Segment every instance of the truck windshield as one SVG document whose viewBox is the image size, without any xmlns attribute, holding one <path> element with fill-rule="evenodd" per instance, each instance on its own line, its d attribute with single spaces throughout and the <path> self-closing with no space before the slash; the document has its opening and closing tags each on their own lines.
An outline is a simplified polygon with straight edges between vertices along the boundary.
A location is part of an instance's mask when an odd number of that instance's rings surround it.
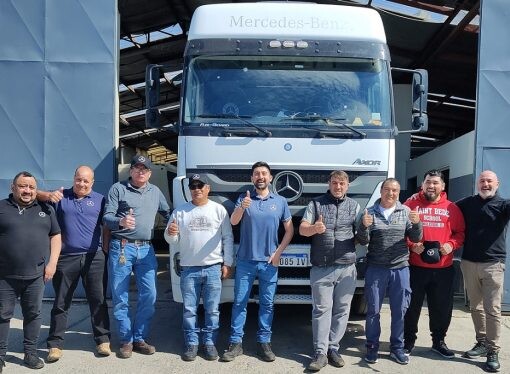
<svg viewBox="0 0 510 374">
<path fill-rule="evenodd" d="M 251 124 L 260 125 L 266 128 L 287 126 L 296 127 L 324 126 L 323 121 L 309 121 L 315 116 L 335 120 L 352 127 L 359 127 L 365 130 L 391 127 L 390 87 L 388 67 L 385 61 L 361 58 L 340 58 L 289 56 L 201 56 L 193 59 L 190 63 L 186 79 L 183 118 L 184 126 L 206 126 L 213 125 L 228 126 L 233 118 L 232 125 L 239 126 L 240 122 L 234 118 L 248 118 Z"/>
</svg>

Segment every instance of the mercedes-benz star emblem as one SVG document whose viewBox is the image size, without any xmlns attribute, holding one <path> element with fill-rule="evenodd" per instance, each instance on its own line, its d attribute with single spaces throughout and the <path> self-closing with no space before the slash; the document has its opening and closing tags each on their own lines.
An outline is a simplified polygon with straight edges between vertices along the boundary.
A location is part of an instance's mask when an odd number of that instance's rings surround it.
<svg viewBox="0 0 510 374">
<path fill-rule="evenodd" d="M 301 195 L 303 191 L 303 181 L 299 174 L 295 172 L 291 171 L 282 171 L 277 174 L 273 180 L 273 186 L 275 193 L 285 198 L 289 203 L 294 201 L 298 199 Z"/>
</svg>

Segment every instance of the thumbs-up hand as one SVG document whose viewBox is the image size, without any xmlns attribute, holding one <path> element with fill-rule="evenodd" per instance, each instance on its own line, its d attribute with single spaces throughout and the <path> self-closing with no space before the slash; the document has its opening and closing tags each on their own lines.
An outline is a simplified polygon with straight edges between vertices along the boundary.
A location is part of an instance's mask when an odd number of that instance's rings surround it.
<svg viewBox="0 0 510 374">
<path fill-rule="evenodd" d="M 415 209 L 410 211 L 409 216 L 410 221 L 414 224 L 416 224 L 420 222 L 419 209 L 419 208 L 417 205 Z"/>
<path fill-rule="evenodd" d="M 326 231 L 326 227 L 323 222 L 323 218 L 322 214 L 321 214 L 314 224 L 314 227 L 317 234 L 321 234 L 325 232 Z"/>
<path fill-rule="evenodd" d="M 53 203 L 57 203 L 61 200 L 63 199 L 63 195 L 64 187 L 60 187 L 60 189 L 53 191 L 49 194 L 49 200 Z"/>
<path fill-rule="evenodd" d="M 374 220 L 372 215 L 368 214 L 368 210 L 366 208 L 365 210 L 362 219 L 362 223 L 366 228 L 370 227 L 373 223 Z"/>
<path fill-rule="evenodd" d="M 250 192 L 248 191 L 246 191 L 246 195 L 243 199 L 241 205 L 241 206 L 243 210 L 249 208 L 251 204 L 251 199 Z"/>
<path fill-rule="evenodd" d="M 133 212 L 133 210 L 134 209 L 130 208 L 128 214 L 123 217 L 119 222 L 120 223 L 118 224 L 124 228 L 130 229 L 134 229 L 136 221 Z"/>
<path fill-rule="evenodd" d="M 179 233 L 179 229 L 175 219 L 170 223 L 169 224 L 167 230 L 169 235 L 172 236 L 177 236 Z"/>
</svg>

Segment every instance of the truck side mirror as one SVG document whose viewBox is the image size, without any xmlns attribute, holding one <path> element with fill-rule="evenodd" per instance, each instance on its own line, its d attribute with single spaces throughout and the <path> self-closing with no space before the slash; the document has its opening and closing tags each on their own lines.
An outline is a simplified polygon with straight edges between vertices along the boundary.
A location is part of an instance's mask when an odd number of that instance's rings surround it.
<svg viewBox="0 0 510 374">
<path fill-rule="evenodd" d="M 428 72 L 422 69 L 418 69 L 413 71 L 413 81 L 412 85 L 413 89 L 412 96 L 412 129 L 421 132 L 426 132 L 428 128 L 427 102 L 428 90 Z"/>
<path fill-rule="evenodd" d="M 145 88 L 146 108 L 145 123 L 147 128 L 160 128 L 160 113 L 158 108 L 160 96 L 160 81 L 161 73 L 160 69 L 161 65 L 150 64 L 146 67 L 145 78 Z"/>
</svg>

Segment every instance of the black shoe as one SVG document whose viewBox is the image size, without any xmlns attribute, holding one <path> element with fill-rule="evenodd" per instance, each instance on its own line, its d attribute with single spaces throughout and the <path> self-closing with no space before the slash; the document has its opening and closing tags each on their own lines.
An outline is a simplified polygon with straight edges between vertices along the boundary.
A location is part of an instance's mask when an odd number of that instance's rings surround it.
<svg viewBox="0 0 510 374">
<path fill-rule="evenodd" d="M 187 345 L 185 350 L 181 356 L 182 360 L 185 361 L 194 361 L 196 358 L 198 351 L 198 345 Z"/>
<path fill-rule="evenodd" d="M 242 355 L 243 353 L 242 343 L 230 343 L 228 350 L 226 350 L 223 354 L 221 358 L 222 361 L 227 362 L 233 361 L 236 357 Z"/>
<path fill-rule="evenodd" d="M 276 357 L 274 353 L 272 352 L 271 345 L 270 343 L 258 343 L 257 346 L 257 353 L 258 357 L 262 359 L 263 361 L 270 362 L 274 361 Z"/>
<path fill-rule="evenodd" d="M 345 362 L 340 354 L 337 350 L 331 349 L 329 349 L 327 354 L 328 360 L 331 365 L 339 368 L 344 366 L 345 364 Z"/>
<path fill-rule="evenodd" d="M 2 373 L 3 369 L 4 365 L 5 367 L 5 363 L 4 359 L 0 358 L 0 373 Z"/>
<path fill-rule="evenodd" d="M 432 348 L 432 352 L 433 351 L 448 359 L 452 359 L 456 356 L 455 355 L 453 351 L 449 349 L 444 341 L 440 341 L 438 342 L 433 344 Z"/>
<path fill-rule="evenodd" d="M 307 368 L 310 371 L 315 372 L 320 371 L 320 369 L 326 366 L 328 362 L 328 359 L 325 354 L 318 352 L 316 352 L 312 359 Z"/>
<path fill-rule="evenodd" d="M 486 347 L 485 342 L 481 341 L 476 343 L 472 349 L 467 351 L 464 353 L 464 357 L 469 358 L 474 358 L 483 357 L 487 356 L 488 350 L 487 345 Z"/>
<path fill-rule="evenodd" d="M 44 363 L 43 360 L 38 357 L 37 354 L 31 353 L 29 353 L 24 355 L 24 363 L 28 368 L 35 369 L 40 369 L 44 367 Z"/>
<path fill-rule="evenodd" d="M 414 347 L 414 343 L 408 342 L 404 342 L 404 346 L 403 350 L 405 355 L 410 356 Z"/>
<path fill-rule="evenodd" d="M 500 365 L 497 351 L 489 351 L 487 354 L 487 360 L 485 366 L 486 370 L 490 372 L 498 372 L 500 369 Z"/>
<path fill-rule="evenodd" d="M 214 361 L 218 359 L 218 352 L 215 346 L 211 344 L 206 344 L 208 345 L 204 345 L 205 359 L 209 361 Z"/>
</svg>

